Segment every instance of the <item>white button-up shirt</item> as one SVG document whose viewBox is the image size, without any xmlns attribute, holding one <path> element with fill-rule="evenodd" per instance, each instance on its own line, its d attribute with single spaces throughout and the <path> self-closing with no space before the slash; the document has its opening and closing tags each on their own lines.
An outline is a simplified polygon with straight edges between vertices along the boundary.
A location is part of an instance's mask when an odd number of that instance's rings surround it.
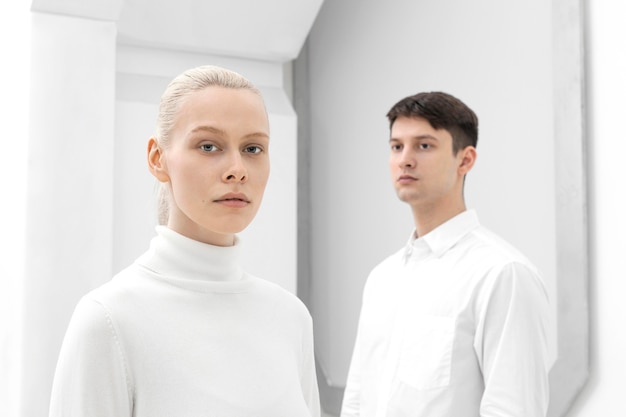
<svg viewBox="0 0 626 417">
<path fill-rule="evenodd" d="M 548 372 L 552 363 L 548 346 L 552 330 L 547 293 L 536 268 L 514 248 L 480 225 L 474 211 L 465 211 L 419 239 L 411 239 L 405 247 L 378 265 L 371 273 L 365 286 L 358 332 L 343 402 L 341 417 L 479 417 L 536 417 L 545 416 L 548 404 Z"/>
</svg>

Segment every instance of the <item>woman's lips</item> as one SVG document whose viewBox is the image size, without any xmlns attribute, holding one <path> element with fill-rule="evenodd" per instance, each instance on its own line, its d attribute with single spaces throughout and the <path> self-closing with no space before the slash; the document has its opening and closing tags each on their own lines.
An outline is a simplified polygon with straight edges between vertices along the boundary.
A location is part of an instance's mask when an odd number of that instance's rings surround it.
<svg viewBox="0 0 626 417">
<path fill-rule="evenodd" d="M 247 206 L 250 202 L 248 198 L 245 194 L 241 193 L 228 193 L 215 200 L 215 202 L 224 206 L 232 208 L 242 208 Z"/>
</svg>

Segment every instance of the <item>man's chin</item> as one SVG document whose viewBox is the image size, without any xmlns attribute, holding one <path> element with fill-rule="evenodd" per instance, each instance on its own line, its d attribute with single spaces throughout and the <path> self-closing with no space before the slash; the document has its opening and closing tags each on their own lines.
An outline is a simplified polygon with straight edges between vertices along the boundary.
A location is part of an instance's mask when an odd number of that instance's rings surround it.
<svg viewBox="0 0 626 417">
<path fill-rule="evenodd" d="M 411 204 L 418 201 L 419 200 L 419 196 L 415 193 L 411 192 L 406 192 L 406 190 L 400 190 L 396 193 L 399 200 L 408 204 Z"/>
</svg>

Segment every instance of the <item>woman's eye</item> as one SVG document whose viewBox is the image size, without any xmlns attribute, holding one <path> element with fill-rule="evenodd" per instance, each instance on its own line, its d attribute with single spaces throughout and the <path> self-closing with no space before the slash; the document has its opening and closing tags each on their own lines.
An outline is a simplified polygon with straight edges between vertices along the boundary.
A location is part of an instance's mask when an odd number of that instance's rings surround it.
<svg viewBox="0 0 626 417">
<path fill-rule="evenodd" d="M 204 144 L 200 146 L 201 150 L 205 151 L 206 152 L 214 152 L 218 150 L 218 149 L 215 145 L 211 144 Z"/>
<path fill-rule="evenodd" d="M 258 146 L 249 146 L 245 148 L 244 147 L 244 152 L 248 153 L 257 154 L 261 152 L 262 152 L 262 148 Z"/>
</svg>

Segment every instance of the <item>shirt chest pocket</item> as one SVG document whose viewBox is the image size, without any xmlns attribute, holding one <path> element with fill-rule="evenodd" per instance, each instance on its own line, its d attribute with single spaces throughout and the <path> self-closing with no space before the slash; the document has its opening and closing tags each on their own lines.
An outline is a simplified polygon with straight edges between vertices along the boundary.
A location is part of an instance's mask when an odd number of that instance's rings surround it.
<svg viewBox="0 0 626 417">
<path fill-rule="evenodd" d="M 413 318 L 406 323 L 400 347 L 397 368 L 397 378 L 416 389 L 428 389 L 448 386 L 450 382 L 452 356 L 455 332 L 455 320 L 449 317 L 425 315 Z"/>
</svg>

